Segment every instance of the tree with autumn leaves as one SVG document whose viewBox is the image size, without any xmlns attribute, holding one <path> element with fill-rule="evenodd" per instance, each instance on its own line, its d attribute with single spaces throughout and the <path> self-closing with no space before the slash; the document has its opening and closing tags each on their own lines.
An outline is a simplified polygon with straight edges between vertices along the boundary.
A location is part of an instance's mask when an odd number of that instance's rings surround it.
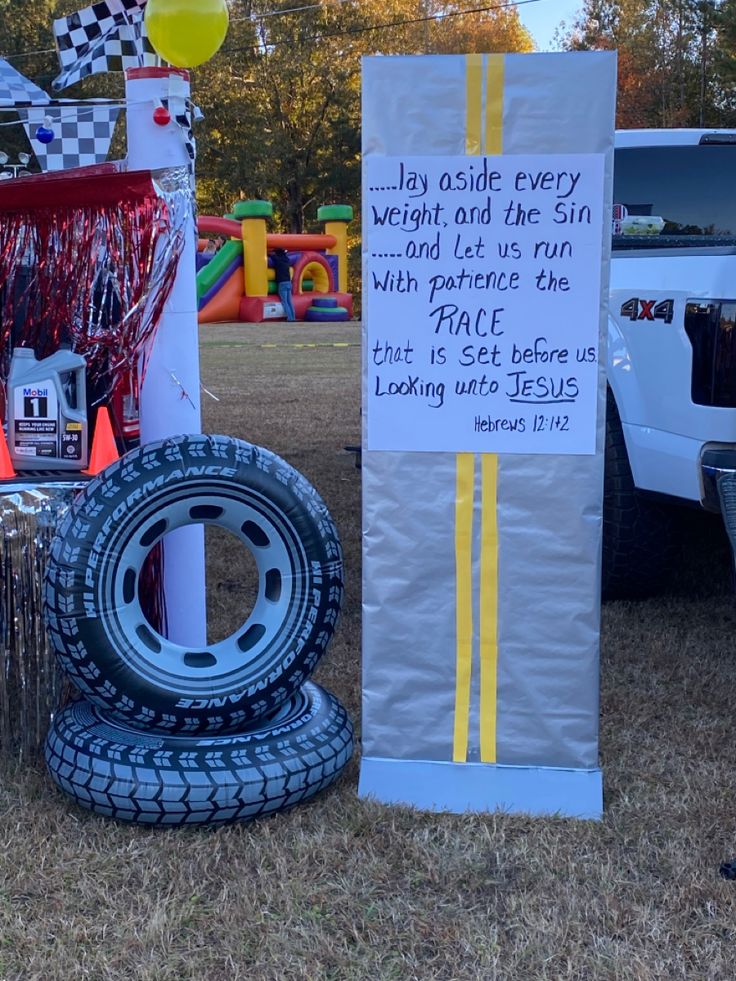
<svg viewBox="0 0 736 981">
<path fill-rule="evenodd" d="M 203 212 L 227 212 L 237 198 L 264 197 L 275 205 L 275 223 L 296 232 L 314 222 L 318 205 L 336 202 L 353 204 L 358 213 L 360 185 L 360 59 L 366 54 L 460 53 L 474 51 L 532 51 L 533 44 L 514 7 L 470 0 L 230 0 L 231 28 L 224 48 L 210 63 L 193 71 L 193 96 L 205 115 L 198 127 L 198 197 Z M 57 69 L 53 53 L 16 57 L 24 52 L 53 48 L 51 19 L 83 6 L 86 0 L 0 0 L 0 56 L 11 55 L 12 64 L 47 89 Z M 95 76 L 62 93 L 66 97 L 122 96 L 122 79 L 111 76 Z"/>
<path fill-rule="evenodd" d="M 532 50 L 532 42 L 512 6 L 469 13 L 482 4 L 468 0 L 325 0 L 299 12 L 292 0 L 254 0 L 246 5 L 234 6 L 231 31 L 223 52 L 196 75 L 194 89 L 207 121 L 207 134 L 200 142 L 200 198 L 203 208 L 216 211 L 234 196 L 264 196 L 273 202 L 282 225 L 299 232 L 313 218 L 320 203 L 358 203 L 360 183 L 360 62 L 362 55 Z"/>
<path fill-rule="evenodd" d="M 237 198 L 265 197 L 275 205 L 277 225 L 297 232 L 314 223 L 320 203 L 352 203 L 358 212 L 360 185 L 360 60 L 363 55 L 529 51 L 534 47 L 513 5 L 462 0 L 231 0 L 231 29 L 224 48 L 213 61 L 193 72 L 193 93 L 206 118 L 198 127 L 198 193 L 202 211 L 223 214 Z M 619 57 L 618 125 L 626 127 L 736 125 L 736 0 L 581 0 L 581 12 L 559 41 L 568 50 L 617 48 Z M 85 0 L 0 0 L 0 53 L 47 90 L 57 70 L 51 34 L 51 18 L 76 10 Z M 123 96 L 121 77 L 96 75 L 63 94 L 71 97 Z M 17 151 L 25 139 L 20 131 L 5 130 L 3 148 Z"/>
<path fill-rule="evenodd" d="M 562 40 L 567 49 L 617 49 L 619 65 L 617 124 L 621 127 L 687 127 L 732 126 L 736 124 L 736 99 L 734 91 L 736 76 L 736 0 L 585 0 L 580 14 Z"/>
</svg>

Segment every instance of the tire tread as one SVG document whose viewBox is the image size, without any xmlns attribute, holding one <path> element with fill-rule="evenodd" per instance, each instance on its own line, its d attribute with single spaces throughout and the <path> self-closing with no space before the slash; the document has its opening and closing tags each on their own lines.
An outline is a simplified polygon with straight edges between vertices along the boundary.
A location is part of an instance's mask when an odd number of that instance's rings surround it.
<svg viewBox="0 0 736 981">
<path fill-rule="evenodd" d="M 285 724 L 276 722 L 272 736 L 267 725 L 260 725 L 254 732 L 216 738 L 151 736 L 147 744 L 141 741 L 141 733 L 130 729 L 120 742 L 121 724 L 106 721 L 102 711 L 82 700 L 66 707 L 54 720 L 46 742 L 46 765 L 56 785 L 82 807 L 103 815 L 127 822 L 164 825 L 201 824 L 211 825 L 251 819 L 290 808 L 325 789 L 341 774 L 353 752 L 353 729 L 346 712 L 336 697 L 310 682 L 303 690 L 308 709 L 300 714 L 289 733 L 280 733 Z M 317 754 L 305 745 L 319 737 L 323 751 Z"/>
</svg>

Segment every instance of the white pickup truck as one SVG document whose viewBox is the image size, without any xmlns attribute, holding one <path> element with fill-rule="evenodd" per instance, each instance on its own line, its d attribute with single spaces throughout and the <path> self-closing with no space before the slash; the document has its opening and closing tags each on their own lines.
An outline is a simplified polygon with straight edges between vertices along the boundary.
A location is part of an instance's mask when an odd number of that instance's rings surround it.
<svg viewBox="0 0 736 981">
<path fill-rule="evenodd" d="M 608 349 L 608 390 L 603 549 L 603 596 L 628 596 L 646 593 L 659 582 L 673 560 L 672 503 L 685 503 L 720 512 L 717 478 L 736 469 L 736 130 L 632 130 L 617 132 L 614 174 L 614 201 Z"/>
</svg>

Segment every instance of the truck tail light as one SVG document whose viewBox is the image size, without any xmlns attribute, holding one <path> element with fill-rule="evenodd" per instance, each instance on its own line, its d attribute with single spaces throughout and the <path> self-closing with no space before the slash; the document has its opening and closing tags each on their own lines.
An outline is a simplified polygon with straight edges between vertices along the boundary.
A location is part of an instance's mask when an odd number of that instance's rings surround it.
<svg viewBox="0 0 736 981">
<path fill-rule="evenodd" d="M 684 328 L 691 344 L 693 353 L 691 393 L 692 401 L 696 404 L 719 407 L 736 407 L 736 299 L 689 299 L 686 304 Z"/>
</svg>

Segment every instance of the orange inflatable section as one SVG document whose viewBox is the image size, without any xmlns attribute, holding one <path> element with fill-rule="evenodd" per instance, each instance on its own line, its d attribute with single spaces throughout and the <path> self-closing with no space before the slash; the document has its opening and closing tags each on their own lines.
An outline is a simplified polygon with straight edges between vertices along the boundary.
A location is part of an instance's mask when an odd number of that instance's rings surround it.
<svg viewBox="0 0 736 981">
<path fill-rule="evenodd" d="M 332 248 L 337 244 L 335 236 L 323 234 L 276 234 L 267 234 L 267 245 L 269 249 L 283 248 L 289 251 L 315 251 Z"/>
<path fill-rule="evenodd" d="M 198 312 L 198 323 L 229 322 L 238 320 L 240 304 L 243 294 L 243 271 L 241 266 L 234 271 L 214 297 Z"/>
<path fill-rule="evenodd" d="M 267 234 L 267 249 L 283 248 L 289 251 L 316 251 L 333 248 L 338 244 L 335 236 L 324 234 L 276 234 Z M 230 238 L 240 238 L 242 234 L 242 224 L 231 219 L 219 218 L 211 216 L 199 216 L 198 221 L 199 232 L 208 234 L 219 235 Z"/>
<path fill-rule="evenodd" d="M 242 224 L 235 220 L 208 216 L 198 216 L 198 226 L 200 233 L 219 235 L 229 238 L 241 238 L 242 234 Z"/>
</svg>

